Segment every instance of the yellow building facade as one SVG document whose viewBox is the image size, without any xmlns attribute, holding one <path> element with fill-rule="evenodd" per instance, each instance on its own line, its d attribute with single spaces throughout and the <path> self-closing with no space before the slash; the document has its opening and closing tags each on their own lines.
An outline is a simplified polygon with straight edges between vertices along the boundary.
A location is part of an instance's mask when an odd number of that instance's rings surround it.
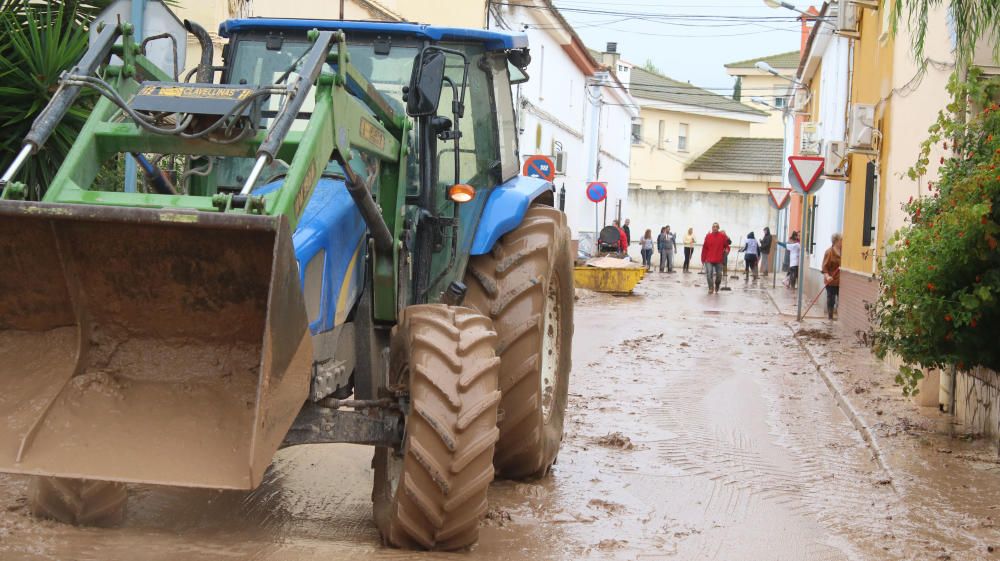
<svg viewBox="0 0 1000 561">
<path fill-rule="evenodd" d="M 800 51 L 795 50 L 774 55 L 729 63 L 725 65 L 727 74 L 739 78 L 741 86 L 741 102 L 762 111 L 768 112 L 770 116 L 765 122 L 751 125 L 749 135 L 756 137 L 766 137 L 781 138 L 784 133 L 783 110 L 795 101 L 789 94 L 790 79 L 794 79 L 800 60 Z M 776 76 L 755 66 L 760 62 L 766 63 L 781 76 Z"/>
</svg>

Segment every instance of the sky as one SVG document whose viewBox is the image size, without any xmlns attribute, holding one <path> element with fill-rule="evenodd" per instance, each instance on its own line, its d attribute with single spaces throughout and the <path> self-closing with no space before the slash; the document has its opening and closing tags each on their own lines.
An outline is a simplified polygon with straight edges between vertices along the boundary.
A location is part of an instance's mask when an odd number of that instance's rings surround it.
<svg viewBox="0 0 1000 561">
<path fill-rule="evenodd" d="M 618 52 L 628 61 L 641 65 L 649 60 L 663 73 L 672 78 L 725 94 L 731 91 L 734 79 L 725 72 L 724 64 L 798 49 L 800 42 L 800 23 L 794 19 L 800 14 L 783 8 L 771 9 L 760 0 L 553 0 L 563 15 L 574 27 L 587 46 L 602 52 L 607 42 L 618 42 Z M 809 7 L 810 2 L 790 2 L 803 11 Z M 823 3 L 816 1 L 817 8 Z"/>
</svg>

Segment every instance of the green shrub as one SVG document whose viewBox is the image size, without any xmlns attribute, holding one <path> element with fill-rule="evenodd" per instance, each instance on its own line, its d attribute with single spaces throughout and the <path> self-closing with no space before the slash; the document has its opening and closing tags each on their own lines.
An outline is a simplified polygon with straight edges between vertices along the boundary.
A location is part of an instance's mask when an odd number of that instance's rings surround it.
<svg viewBox="0 0 1000 561">
<path fill-rule="evenodd" d="M 981 366 L 1000 371 L 1000 252 L 997 247 L 1000 236 L 1000 105 L 987 103 L 999 89 L 997 83 L 983 80 L 974 70 L 965 84 L 953 80 L 950 88 L 957 101 L 940 113 L 916 165 L 908 173 L 913 180 L 926 173 L 930 148 L 940 143 L 952 156 L 942 158 L 938 181 L 928 183 L 928 193 L 903 205 L 909 222 L 889 239 L 887 252 L 879 266 L 880 296 L 870 309 L 873 327 L 872 344 L 878 357 L 893 352 L 906 364 L 897 377 L 908 394 L 922 375 L 919 367 L 942 367 L 954 364 L 960 369 Z M 966 103 L 984 108 L 966 118 Z"/>
</svg>

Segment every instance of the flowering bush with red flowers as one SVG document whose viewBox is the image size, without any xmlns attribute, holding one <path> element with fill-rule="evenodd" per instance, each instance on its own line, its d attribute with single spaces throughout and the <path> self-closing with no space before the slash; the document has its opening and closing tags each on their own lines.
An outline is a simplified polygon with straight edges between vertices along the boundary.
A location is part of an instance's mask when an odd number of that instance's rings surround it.
<svg viewBox="0 0 1000 561">
<path fill-rule="evenodd" d="M 1000 107 L 991 101 L 1000 90 L 998 82 L 984 81 L 974 70 L 966 83 L 952 82 L 950 88 L 958 101 L 939 115 L 918 161 L 908 174 L 914 179 L 926 173 L 931 146 L 950 142 L 953 154 L 945 159 L 936 182 L 930 184 L 930 193 L 903 205 L 909 222 L 889 239 L 886 255 L 880 260 L 878 300 L 869 308 L 873 327 L 871 341 L 878 357 L 893 352 L 906 364 L 897 378 L 907 394 L 915 393 L 915 384 L 923 375 L 921 368 L 957 365 L 960 369 L 981 366 L 1000 371 L 1000 253 L 997 248 L 1000 237 Z M 984 108 L 973 115 L 965 113 L 966 103 Z M 968 115 L 965 120 L 954 115 Z"/>
</svg>

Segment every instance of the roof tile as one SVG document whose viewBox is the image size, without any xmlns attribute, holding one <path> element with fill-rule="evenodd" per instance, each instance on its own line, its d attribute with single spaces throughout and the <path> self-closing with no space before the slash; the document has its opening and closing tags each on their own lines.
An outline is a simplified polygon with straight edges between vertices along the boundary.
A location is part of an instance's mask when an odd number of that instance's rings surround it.
<svg viewBox="0 0 1000 561">
<path fill-rule="evenodd" d="M 767 63 L 774 68 L 795 69 L 798 67 L 800 59 L 800 52 L 797 50 L 761 57 L 759 57 L 730 63 L 723 65 L 727 68 L 754 68 L 756 63 L 762 61 Z"/>
<path fill-rule="evenodd" d="M 724 137 L 686 167 L 686 171 L 760 175 L 781 175 L 782 169 L 783 139 L 761 138 Z"/>
<path fill-rule="evenodd" d="M 699 107 L 716 111 L 727 111 L 755 115 L 765 116 L 769 114 L 743 104 L 730 98 L 703 89 L 662 75 L 650 72 L 640 67 L 632 67 L 631 77 L 628 85 L 630 94 L 634 97 L 679 104 Z"/>
</svg>

